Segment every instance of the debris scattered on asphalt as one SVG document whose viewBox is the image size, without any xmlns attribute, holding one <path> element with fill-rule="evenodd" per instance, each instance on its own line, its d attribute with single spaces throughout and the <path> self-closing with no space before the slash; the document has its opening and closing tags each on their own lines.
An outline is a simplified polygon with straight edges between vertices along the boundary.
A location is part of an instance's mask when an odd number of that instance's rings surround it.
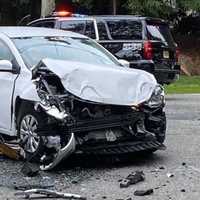
<svg viewBox="0 0 200 200">
<path fill-rule="evenodd" d="M 39 167 L 36 166 L 28 162 L 26 162 L 23 166 L 21 170 L 21 171 L 25 176 L 32 177 L 37 176 L 39 173 Z"/>
<path fill-rule="evenodd" d="M 130 174 L 124 179 L 120 182 L 120 188 L 125 188 L 129 187 L 129 186 L 145 180 L 145 176 L 143 172 L 144 171 L 135 171 L 137 172 L 133 172 Z"/>
<path fill-rule="evenodd" d="M 49 186 L 44 186 L 43 184 L 43 186 L 39 184 L 34 184 L 36 185 L 15 185 L 14 188 L 15 190 L 19 190 L 23 191 L 28 190 L 40 188 L 43 189 L 50 189 L 51 187 L 51 189 L 55 186 L 53 185 L 51 186 L 47 185 Z"/>
<path fill-rule="evenodd" d="M 18 150 L 11 147 L 7 144 L 3 143 L 0 141 L 0 155 L 5 156 L 9 158 L 14 160 L 18 160 L 20 159 L 19 152 Z"/>
<path fill-rule="evenodd" d="M 186 166 L 186 163 L 184 162 L 183 161 L 182 166 Z"/>
<path fill-rule="evenodd" d="M 145 180 L 145 176 L 143 172 L 144 171 L 137 171 L 133 173 L 127 176 L 129 177 L 125 178 L 130 181 L 130 184 L 136 184 L 137 183 Z"/>
<path fill-rule="evenodd" d="M 167 177 L 170 178 L 174 177 L 174 174 L 171 173 L 167 173 Z"/>
<path fill-rule="evenodd" d="M 135 196 L 145 196 L 153 194 L 154 190 L 153 192 L 153 189 L 149 189 L 147 190 L 136 190 L 134 193 Z"/>
<path fill-rule="evenodd" d="M 13 187 L 15 190 L 19 190 L 23 191 L 28 190 L 41 188 L 39 189 L 46 189 L 53 190 L 55 187 L 55 181 L 51 178 L 46 176 L 42 177 L 40 176 L 41 179 L 40 180 L 35 182 L 32 177 L 24 177 L 25 183 L 13 183 Z M 31 181 L 32 180 L 34 181 Z"/>
<path fill-rule="evenodd" d="M 72 180 L 71 183 L 74 184 L 78 184 L 78 181 L 76 180 Z"/>
<path fill-rule="evenodd" d="M 28 190 L 21 192 L 19 192 L 15 193 L 15 196 L 20 196 L 21 199 L 21 196 L 26 199 L 28 198 L 29 200 L 31 197 L 31 195 L 37 194 L 41 196 L 41 195 L 45 195 L 41 197 L 44 198 L 44 196 L 47 198 L 58 198 L 73 199 L 86 200 L 86 197 L 83 197 L 79 195 L 67 193 L 64 193 L 51 190 L 41 189 L 31 189 L 33 190 Z"/>
<path fill-rule="evenodd" d="M 166 167 L 162 166 L 158 168 L 161 170 L 164 170 L 165 168 Z"/>
<path fill-rule="evenodd" d="M 126 179 L 123 179 L 120 183 L 120 188 L 126 188 L 130 186 L 130 181 Z"/>
<path fill-rule="evenodd" d="M 161 171 L 159 169 L 155 169 L 150 171 L 152 173 L 156 173 Z"/>
</svg>

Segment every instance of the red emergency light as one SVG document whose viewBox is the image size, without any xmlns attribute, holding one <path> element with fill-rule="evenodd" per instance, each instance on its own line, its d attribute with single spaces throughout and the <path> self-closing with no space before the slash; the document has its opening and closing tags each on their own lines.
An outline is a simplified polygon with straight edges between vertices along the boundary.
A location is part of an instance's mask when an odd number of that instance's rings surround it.
<svg viewBox="0 0 200 200">
<path fill-rule="evenodd" d="M 57 11 L 53 13 L 53 16 L 60 17 L 68 17 L 72 16 L 72 12 L 68 11 L 63 11 L 65 10 L 61 11 Z"/>
</svg>

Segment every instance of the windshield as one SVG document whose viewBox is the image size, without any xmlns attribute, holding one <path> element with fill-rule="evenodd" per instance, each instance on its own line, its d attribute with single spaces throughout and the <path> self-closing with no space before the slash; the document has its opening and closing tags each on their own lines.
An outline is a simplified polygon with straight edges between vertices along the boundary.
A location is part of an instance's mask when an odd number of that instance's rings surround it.
<svg viewBox="0 0 200 200">
<path fill-rule="evenodd" d="M 103 48 L 95 42 L 89 39 L 62 37 L 29 37 L 25 38 L 17 38 L 13 39 L 13 40 L 21 55 L 25 63 L 29 68 L 33 67 L 39 63 L 42 59 L 47 58 L 63 60 L 70 61 L 82 62 L 90 64 L 109 66 L 114 65 L 120 65 L 116 58 L 115 58 Z"/>
</svg>

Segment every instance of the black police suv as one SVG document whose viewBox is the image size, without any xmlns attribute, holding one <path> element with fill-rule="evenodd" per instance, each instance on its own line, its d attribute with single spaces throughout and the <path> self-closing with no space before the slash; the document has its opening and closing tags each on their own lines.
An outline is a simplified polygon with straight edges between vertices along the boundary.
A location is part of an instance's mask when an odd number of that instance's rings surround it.
<svg viewBox="0 0 200 200">
<path fill-rule="evenodd" d="M 157 81 L 161 84 L 169 84 L 175 81 L 179 77 L 180 71 L 180 66 L 178 63 L 178 54 L 177 45 L 172 36 L 168 23 L 161 19 L 147 17 L 123 15 L 119 16 L 83 16 L 79 15 L 75 17 L 74 15 L 70 16 L 68 12 L 66 17 L 62 11 L 61 16 L 59 16 L 59 12 L 53 16 L 36 20 L 28 24 L 29 26 L 55 28 L 77 32 L 85 35 L 97 41 L 119 59 L 123 59 L 130 62 L 130 67 L 147 71 L 155 75 Z"/>
</svg>

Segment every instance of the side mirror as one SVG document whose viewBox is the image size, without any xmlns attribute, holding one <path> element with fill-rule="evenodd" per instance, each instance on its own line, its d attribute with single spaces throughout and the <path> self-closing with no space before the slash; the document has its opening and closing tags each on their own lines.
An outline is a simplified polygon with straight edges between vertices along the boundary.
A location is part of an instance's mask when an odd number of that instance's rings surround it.
<svg viewBox="0 0 200 200">
<path fill-rule="evenodd" d="M 130 63 L 128 61 L 121 59 L 117 60 L 119 61 L 119 63 L 125 67 L 129 68 L 130 67 Z"/>
<path fill-rule="evenodd" d="M 7 60 L 0 60 L 0 72 L 13 72 L 13 66 L 11 62 Z"/>
</svg>

